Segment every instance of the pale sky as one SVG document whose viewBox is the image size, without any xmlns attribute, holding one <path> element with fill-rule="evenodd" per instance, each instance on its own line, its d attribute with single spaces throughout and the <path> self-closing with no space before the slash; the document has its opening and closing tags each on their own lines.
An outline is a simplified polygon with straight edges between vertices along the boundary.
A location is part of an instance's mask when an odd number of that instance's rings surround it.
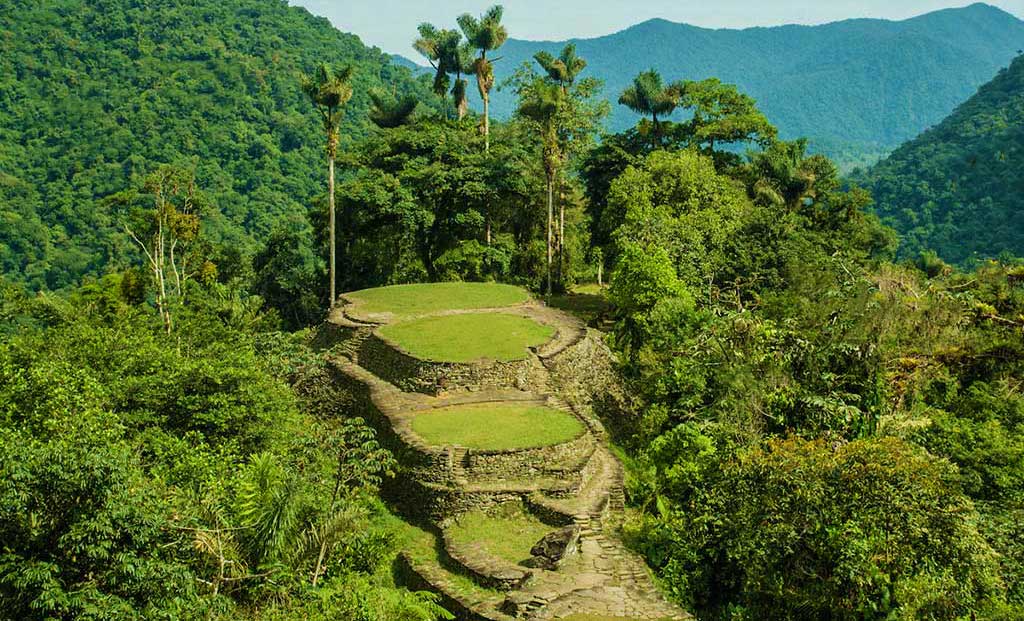
<svg viewBox="0 0 1024 621">
<path fill-rule="evenodd" d="M 737 28 L 786 24 L 817 24 L 857 17 L 901 19 L 944 8 L 968 5 L 970 1 L 916 0 L 653 0 L 640 1 L 608 0 L 493 0 L 290 0 L 291 4 L 305 7 L 313 13 L 326 17 L 341 30 L 359 35 L 365 43 L 379 47 L 385 52 L 400 54 L 418 62 L 423 62 L 410 47 L 417 24 L 426 21 L 453 27 L 456 15 L 467 12 L 477 15 L 493 4 L 500 3 L 505 7 L 505 22 L 512 38 L 534 40 L 559 40 L 571 38 L 588 38 L 612 33 L 651 18 L 659 18 L 711 28 Z M 1018 16 L 1024 16 L 1024 0 L 995 0 L 990 3 Z"/>
</svg>

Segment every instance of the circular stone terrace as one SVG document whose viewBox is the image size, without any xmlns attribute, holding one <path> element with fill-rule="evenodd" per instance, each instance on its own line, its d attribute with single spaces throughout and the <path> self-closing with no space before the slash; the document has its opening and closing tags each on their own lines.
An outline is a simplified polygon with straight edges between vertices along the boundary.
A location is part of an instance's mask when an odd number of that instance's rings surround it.
<svg viewBox="0 0 1024 621">
<path fill-rule="evenodd" d="M 422 534 L 429 540 L 409 545 L 404 555 L 412 571 L 463 613 L 457 617 L 510 621 L 514 619 L 584 621 L 679 620 L 689 616 L 667 603 L 657 592 L 642 561 L 623 547 L 614 533 L 622 508 L 622 467 L 605 445 L 599 423 L 562 399 L 548 365 L 565 365 L 563 353 L 592 350 L 584 323 L 539 303 L 520 287 L 490 283 L 441 283 L 383 287 L 344 294 L 331 320 L 351 336 L 343 349 L 345 374 L 370 387 L 369 398 L 410 452 L 403 476 L 416 478 L 434 497 L 416 499 L 429 504 L 433 526 Z M 560 561 L 537 555 L 537 548 L 550 538 L 576 550 Z M 588 364 L 574 354 L 567 357 L 574 369 Z"/>
</svg>

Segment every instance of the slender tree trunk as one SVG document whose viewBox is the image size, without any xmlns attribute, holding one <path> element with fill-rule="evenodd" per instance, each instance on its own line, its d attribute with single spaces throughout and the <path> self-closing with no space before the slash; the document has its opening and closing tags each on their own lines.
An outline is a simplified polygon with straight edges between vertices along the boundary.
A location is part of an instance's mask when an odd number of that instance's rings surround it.
<svg viewBox="0 0 1024 621">
<path fill-rule="evenodd" d="M 552 292 L 552 254 L 553 214 L 553 175 L 548 172 L 547 179 L 548 208 L 547 219 L 547 295 L 550 296 Z"/>
<path fill-rule="evenodd" d="M 335 163 L 333 154 L 329 154 L 328 159 L 328 194 L 329 216 L 329 241 L 330 249 L 329 254 L 330 258 L 329 273 L 330 285 L 329 290 L 330 299 L 329 308 L 333 309 L 336 302 L 336 245 L 335 236 L 336 232 L 335 211 Z"/>
<path fill-rule="evenodd" d="M 316 587 L 321 574 L 323 565 L 326 555 L 327 542 L 325 538 L 321 543 L 321 544 L 312 580 L 312 586 Z"/>
<path fill-rule="evenodd" d="M 489 95 L 485 95 L 483 98 L 483 123 L 485 143 L 485 151 L 489 151 Z"/>
<path fill-rule="evenodd" d="M 157 249 L 156 274 L 159 286 L 158 301 L 158 306 L 163 320 L 166 333 L 171 334 L 173 328 L 167 292 L 165 266 L 166 260 L 164 234 L 164 225 L 163 216 L 161 216 L 158 232 L 158 241 L 155 245 Z"/>
<path fill-rule="evenodd" d="M 565 265 L 564 256 L 564 236 L 565 214 L 565 198 L 564 187 L 560 180 L 559 185 L 560 189 L 559 198 L 559 222 L 558 245 L 558 273 L 560 286 L 564 286 L 564 269 Z"/>
<path fill-rule="evenodd" d="M 485 141 L 485 153 L 489 152 L 489 95 L 485 91 L 482 95 L 483 103 L 483 130 Z M 491 244 L 492 236 L 490 214 L 490 204 L 488 203 L 485 208 L 487 212 L 485 216 L 486 221 L 485 241 L 488 248 Z"/>
</svg>

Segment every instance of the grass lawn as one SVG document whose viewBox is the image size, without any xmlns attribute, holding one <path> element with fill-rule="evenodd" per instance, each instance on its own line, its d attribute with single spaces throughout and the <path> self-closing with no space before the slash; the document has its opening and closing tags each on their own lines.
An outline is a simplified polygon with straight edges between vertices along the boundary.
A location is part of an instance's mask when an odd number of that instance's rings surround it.
<svg viewBox="0 0 1024 621">
<path fill-rule="evenodd" d="M 448 530 L 449 536 L 456 542 L 480 546 L 492 556 L 503 559 L 511 563 L 519 564 L 531 558 L 530 550 L 539 540 L 554 529 L 530 514 L 519 503 L 512 503 L 492 509 L 488 512 L 480 511 L 471 512 L 459 517 L 457 522 Z"/>
<path fill-rule="evenodd" d="M 412 420 L 412 429 L 431 445 L 456 445 L 485 450 L 501 450 L 548 446 L 571 440 L 583 432 L 583 425 L 578 419 L 565 412 L 545 407 L 511 403 L 483 403 L 448 407 L 417 414 Z"/>
<path fill-rule="evenodd" d="M 387 325 L 380 328 L 380 334 L 414 356 L 423 360 L 466 363 L 484 359 L 507 361 L 525 359 L 528 355 L 528 347 L 542 344 L 550 339 L 555 332 L 553 328 L 520 316 L 496 313 L 472 313 L 467 314 L 426 317 Z"/>
<path fill-rule="evenodd" d="M 529 295 L 525 290 L 515 286 L 493 283 L 470 283 L 454 282 L 444 283 L 397 285 L 352 292 L 344 295 L 358 304 L 358 311 L 366 313 L 391 313 L 401 316 L 427 314 L 445 310 L 462 310 L 482 308 L 495 308 L 515 305 L 527 301 Z"/>
</svg>

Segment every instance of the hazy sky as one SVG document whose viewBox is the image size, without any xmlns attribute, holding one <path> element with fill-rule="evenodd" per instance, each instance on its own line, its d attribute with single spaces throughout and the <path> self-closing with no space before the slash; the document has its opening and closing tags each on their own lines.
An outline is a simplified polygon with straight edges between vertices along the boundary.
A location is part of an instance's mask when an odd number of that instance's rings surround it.
<svg viewBox="0 0 1024 621">
<path fill-rule="evenodd" d="M 465 12 L 479 14 L 492 4 L 499 3 L 505 7 L 505 21 L 513 38 L 536 40 L 558 40 L 576 37 L 583 38 L 608 34 L 645 20 L 656 17 L 707 27 L 730 27 L 768 26 L 791 23 L 816 24 L 854 17 L 901 19 L 943 8 L 963 6 L 971 2 L 934 0 L 661 0 L 448 0 L 290 0 L 292 4 L 305 7 L 313 13 L 327 17 L 339 29 L 357 34 L 367 43 L 390 53 L 398 53 L 417 61 L 422 61 L 410 47 L 416 26 L 423 21 L 454 25 L 454 17 Z M 1024 0 L 999 0 L 990 2 L 1018 16 L 1024 15 Z"/>
</svg>

